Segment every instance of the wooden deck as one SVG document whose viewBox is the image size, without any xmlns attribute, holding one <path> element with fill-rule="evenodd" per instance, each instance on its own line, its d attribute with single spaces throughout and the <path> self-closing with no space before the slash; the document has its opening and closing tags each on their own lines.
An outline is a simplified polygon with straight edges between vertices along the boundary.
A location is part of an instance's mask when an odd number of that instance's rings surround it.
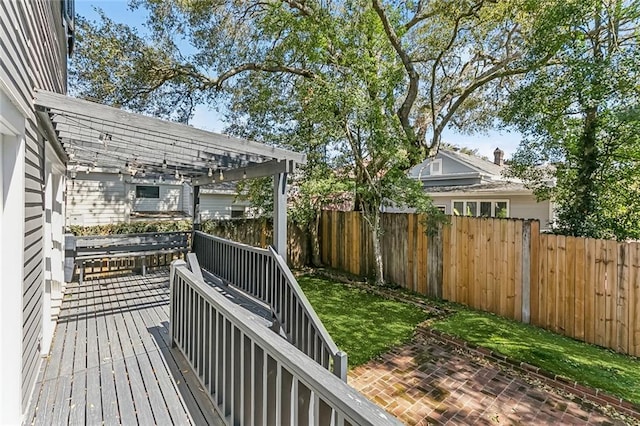
<svg viewBox="0 0 640 426">
<path fill-rule="evenodd" d="M 85 282 L 82 286 L 72 282 L 67 288 L 50 354 L 42 369 L 25 423 L 39 425 L 86 424 L 90 425 L 135 424 L 146 425 L 161 424 L 200 424 L 223 424 L 212 404 L 200 387 L 187 362 L 177 349 L 170 349 L 168 334 L 169 309 L 168 282 L 168 270 L 141 276 L 130 276 L 98 279 Z"/>
</svg>

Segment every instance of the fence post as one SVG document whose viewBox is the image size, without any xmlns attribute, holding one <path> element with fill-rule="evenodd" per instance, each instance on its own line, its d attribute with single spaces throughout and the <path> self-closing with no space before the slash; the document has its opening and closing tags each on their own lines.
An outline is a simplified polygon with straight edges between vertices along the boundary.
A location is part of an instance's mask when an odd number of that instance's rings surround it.
<svg viewBox="0 0 640 426">
<path fill-rule="evenodd" d="M 443 278 L 443 244 L 442 239 L 443 231 L 442 224 L 440 223 L 436 225 L 435 232 L 429 231 L 427 249 L 427 294 L 432 297 L 442 298 Z"/>
<path fill-rule="evenodd" d="M 530 310 L 531 306 L 531 293 L 530 289 L 531 279 L 530 275 L 531 265 L 531 221 L 528 220 L 523 222 L 522 249 L 522 289 L 521 293 L 522 297 L 522 322 L 528 324 L 530 323 L 531 314 Z"/>
<path fill-rule="evenodd" d="M 346 383 L 347 381 L 347 374 L 348 358 L 347 353 L 342 351 L 338 351 L 333 357 L 333 374 L 339 378 Z"/>
</svg>

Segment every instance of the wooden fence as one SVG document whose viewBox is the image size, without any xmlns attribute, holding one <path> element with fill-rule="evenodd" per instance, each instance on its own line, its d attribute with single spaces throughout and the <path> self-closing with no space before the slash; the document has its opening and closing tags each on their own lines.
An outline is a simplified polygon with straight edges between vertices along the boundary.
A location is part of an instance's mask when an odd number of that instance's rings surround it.
<svg viewBox="0 0 640 426">
<path fill-rule="evenodd" d="M 257 247 L 266 248 L 272 244 L 273 225 L 271 220 L 262 218 L 258 219 L 207 220 L 203 222 L 202 227 L 203 232 L 223 238 Z M 289 221 L 287 228 L 288 233 L 287 246 L 288 250 L 287 257 L 288 264 L 293 268 L 301 268 L 307 266 L 310 262 L 311 253 L 310 250 L 310 239 L 306 232 L 297 225 Z"/>
<path fill-rule="evenodd" d="M 382 252 L 386 280 L 420 293 L 443 298 L 520 321 L 533 324 L 574 338 L 640 357 L 640 243 L 622 243 L 613 241 L 540 234 L 538 221 L 512 219 L 451 217 L 449 224 L 427 232 L 424 217 L 412 214 L 383 214 Z M 372 240 L 367 226 L 360 213 L 327 211 L 322 214 L 320 234 L 322 261 L 328 266 L 362 276 L 372 276 L 374 269 Z"/>
</svg>

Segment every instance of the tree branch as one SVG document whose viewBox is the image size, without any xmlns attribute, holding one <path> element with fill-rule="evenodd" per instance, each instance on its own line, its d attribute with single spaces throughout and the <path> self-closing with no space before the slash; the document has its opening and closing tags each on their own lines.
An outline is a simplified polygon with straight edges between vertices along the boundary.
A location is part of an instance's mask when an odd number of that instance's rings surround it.
<svg viewBox="0 0 640 426">
<path fill-rule="evenodd" d="M 193 67 L 189 65 L 180 66 L 177 70 L 179 74 L 193 78 L 202 84 L 202 89 L 212 88 L 220 90 L 224 82 L 237 75 L 247 71 L 260 71 L 272 73 L 281 73 L 295 75 L 310 79 L 316 78 L 318 76 L 310 70 L 301 68 L 292 67 L 284 65 L 272 65 L 257 63 L 246 63 L 232 68 L 226 71 L 215 78 L 208 77 L 199 72 Z"/>
<path fill-rule="evenodd" d="M 421 143 L 415 140 L 417 139 L 409 118 L 411 110 L 417 98 L 419 86 L 419 81 L 420 77 L 414 66 L 414 65 L 406 51 L 401 47 L 401 42 L 384 11 L 383 6 L 380 0 L 372 0 L 372 5 L 379 17 L 383 25 L 386 34 L 390 42 L 401 60 L 409 78 L 409 84 L 405 98 L 397 113 L 399 119 L 402 127 L 407 137 L 413 145 Z"/>
</svg>

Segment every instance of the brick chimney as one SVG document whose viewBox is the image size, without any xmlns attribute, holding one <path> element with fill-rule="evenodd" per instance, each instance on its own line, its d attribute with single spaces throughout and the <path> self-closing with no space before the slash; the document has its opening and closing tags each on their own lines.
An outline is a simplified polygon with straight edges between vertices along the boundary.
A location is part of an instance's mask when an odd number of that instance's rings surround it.
<svg viewBox="0 0 640 426">
<path fill-rule="evenodd" d="M 505 165 L 504 164 L 504 153 L 501 149 L 497 148 L 496 148 L 494 152 L 494 164 L 501 166 Z"/>
</svg>

